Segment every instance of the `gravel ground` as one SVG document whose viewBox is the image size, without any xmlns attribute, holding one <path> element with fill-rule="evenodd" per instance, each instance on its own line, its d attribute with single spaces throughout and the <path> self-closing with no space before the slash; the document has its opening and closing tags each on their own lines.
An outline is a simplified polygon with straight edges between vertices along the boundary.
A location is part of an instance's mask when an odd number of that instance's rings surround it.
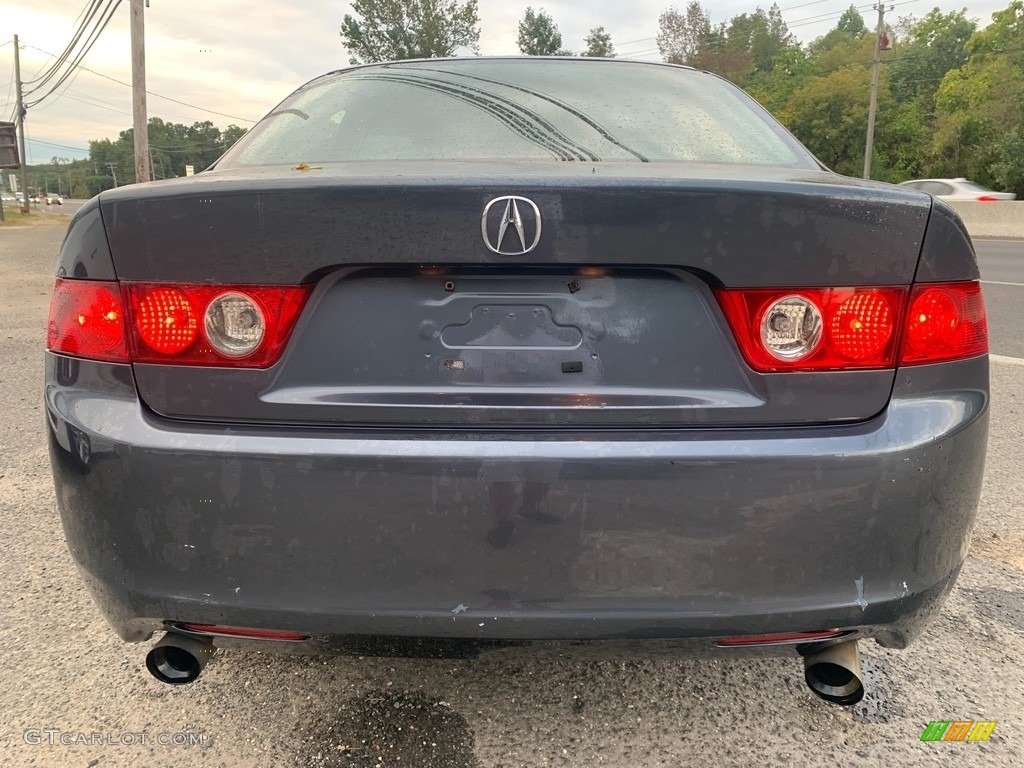
<svg viewBox="0 0 1024 768">
<path fill-rule="evenodd" d="M 917 644 L 901 653 L 863 646 L 869 696 L 852 711 L 823 703 L 806 690 L 796 658 L 743 661 L 594 661 L 538 655 L 513 649 L 475 659 L 448 661 L 269 656 L 221 651 L 196 685 L 176 689 L 158 684 L 143 669 L 146 645 L 123 645 L 106 626 L 84 589 L 66 550 L 54 503 L 43 432 L 41 354 L 54 259 L 64 229 L 53 225 L 0 229 L 0 461 L 0 529 L 5 535 L 0 567 L 0 653 L 4 661 L 0 700 L 0 763 L 5 766 L 87 766 L 139 768 L 172 764 L 221 767 L 415 766 L 421 768 L 510 768 L 522 766 L 839 765 L 1023 765 L 1024 755 L 1024 522 L 1019 502 L 1024 496 L 1024 366 L 993 365 L 994 409 L 989 464 L 980 518 L 969 561 L 945 609 Z M 919 737 L 928 720 L 998 720 L 998 725 L 987 743 L 921 743 Z M 79 733 L 98 734 L 99 744 L 73 743 Z M 157 744 L 165 737 L 193 744 Z"/>
</svg>

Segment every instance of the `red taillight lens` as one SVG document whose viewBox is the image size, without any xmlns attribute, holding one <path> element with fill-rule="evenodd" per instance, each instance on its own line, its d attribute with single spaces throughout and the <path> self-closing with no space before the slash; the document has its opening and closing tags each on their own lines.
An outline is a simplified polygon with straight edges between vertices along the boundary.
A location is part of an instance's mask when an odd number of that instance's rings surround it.
<svg viewBox="0 0 1024 768">
<path fill-rule="evenodd" d="M 896 357 L 896 338 L 906 291 L 902 288 L 807 288 L 803 289 L 719 289 L 716 294 L 745 358 L 752 368 L 761 372 L 892 367 Z M 800 318 L 806 318 L 809 312 L 822 318 L 820 338 L 806 346 L 806 354 L 785 359 L 780 356 L 778 335 L 787 330 L 785 322 L 794 307 L 806 307 Z M 784 322 L 781 327 L 775 321 L 775 315 Z"/>
<path fill-rule="evenodd" d="M 132 311 L 133 359 L 139 362 L 260 368 L 268 367 L 277 361 L 311 290 L 310 286 L 261 286 L 175 285 L 128 283 L 123 285 Z"/>
<path fill-rule="evenodd" d="M 900 364 L 922 364 L 970 357 L 986 353 L 988 349 L 987 323 L 980 285 L 976 282 L 942 284 L 923 284 L 916 286 L 911 294 Z"/>
<path fill-rule="evenodd" d="M 151 350 L 162 355 L 172 355 L 182 352 L 193 345 L 198 335 L 198 324 L 195 311 L 188 297 L 176 288 L 159 287 L 137 296 L 133 296 L 133 308 L 138 338 Z"/>
<path fill-rule="evenodd" d="M 976 201 L 985 202 L 998 202 L 999 198 L 989 195 L 982 195 L 978 197 L 977 196 Z"/>
<path fill-rule="evenodd" d="M 95 281 L 58 279 L 55 284 L 50 306 L 47 333 L 47 349 L 58 353 L 104 361 L 127 362 L 129 358 L 124 319 L 124 309 L 117 283 Z"/>
<path fill-rule="evenodd" d="M 886 296 L 878 292 L 863 291 L 855 294 L 841 303 L 830 318 L 830 339 L 836 353 L 840 356 L 853 362 L 878 359 L 884 354 L 894 334 L 899 305 L 892 306 Z"/>
</svg>

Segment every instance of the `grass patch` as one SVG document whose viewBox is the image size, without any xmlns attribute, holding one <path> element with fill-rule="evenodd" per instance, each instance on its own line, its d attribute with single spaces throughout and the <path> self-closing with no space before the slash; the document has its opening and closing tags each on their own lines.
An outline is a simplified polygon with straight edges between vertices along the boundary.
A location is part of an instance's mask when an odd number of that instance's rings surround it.
<svg viewBox="0 0 1024 768">
<path fill-rule="evenodd" d="M 5 202 L 4 209 L 5 220 L 0 223 L 0 228 L 37 227 L 67 227 L 69 219 L 64 216 L 49 214 L 43 214 L 34 210 L 27 214 L 22 214 L 17 206 Z"/>
</svg>

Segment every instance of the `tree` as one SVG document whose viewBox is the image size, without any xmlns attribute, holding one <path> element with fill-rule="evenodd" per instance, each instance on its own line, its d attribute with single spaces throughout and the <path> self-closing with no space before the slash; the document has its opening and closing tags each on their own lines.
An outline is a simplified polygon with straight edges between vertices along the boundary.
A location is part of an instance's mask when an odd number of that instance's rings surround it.
<svg viewBox="0 0 1024 768">
<path fill-rule="evenodd" d="M 840 16 L 835 29 L 851 37 L 859 37 L 867 33 L 868 31 L 862 16 L 855 6 L 851 4 L 845 12 Z"/>
<path fill-rule="evenodd" d="M 669 7 L 659 18 L 659 31 L 656 38 L 658 49 L 665 61 L 676 64 L 689 64 L 706 44 L 711 33 L 710 15 L 697 0 L 688 3 L 684 14 L 675 6 Z"/>
<path fill-rule="evenodd" d="M 859 175 L 863 161 L 864 146 L 867 123 L 867 108 L 870 84 L 870 74 L 864 67 L 851 66 L 811 80 L 803 87 L 796 91 L 781 116 L 786 124 L 824 163 L 837 172 L 849 175 Z M 879 91 L 879 112 L 890 108 L 891 98 L 883 81 Z M 885 130 L 883 121 L 878 122 L 878 140 L 880 144 Z"/>
<path fill-rule="evenodd" d="M 352 7 L 356 16 L 345 14 L 340 34 L 344 44 L 351 54 L 350 64 L 408 59 L 452 56 L 457 48 L 465 47 L 477 53 L 480 34 L 477 0 L 465 0 L 464 4 L 456 0 L 353 0 Z"/>
<path fill-rule="evenodd" d="M 964 66 L 968 59 L 966 45 L 977 29 L 976 22 L 966 17 L 963 11 L 944 14 L 936 7 L 923 18 L 908 25 L 904 33 L 906 42 L 900 45 L 899 54 L 889 66 L 890 82 L 894 96 L 901 100 L 921 98 L 926 101 L 921 105 L 929 114 L 932 110 L 934 93 L 947 72 Z"/>
<path fill-rule="evenodd" d="M 221 143 L 225 151 L 235 144 L 247 131 L 246 129 L 231 123 L 221 134 Z"/>
<path fill-rule="evenodd" d="M 773 68 L 775 57 L 786 48 L 793 44 L 793 39 L 783 18 L 777 3 L 773 3 L 767 12 L 758 7 L 753 15 L 750 35 L 748 44 L 751 51 L 755 71 L 769 71 Z"/>
<path fill-rule="evenodd" d="M 840 17 L 835 28 L 823 36 L 812 42 L 810 46 L 811 50 L 818 53 L 823 53 L 839 45 L 852 46 L 861 38 L 868 34 L 868 30 L 860 13 L 855 6 L 851 5 Z"/>
<path fill-rule="evenodd" d="M 572 55 L 571 53 L 562 49 L 562 37 L 557 26 L 550 15 L 542 9 L 536 12 L 531 7 L 527 7 L 523 19 L 519 22 L 517 41 L 519 49 L 524 55 L 539 56 Z"/>
<path fill-rule="evenodd" d="M 935 94 L 936 116 L 931 160 L 933 168 L 945 171 L 945 175 L 966 176 L 986 185 L 1024 193 L 1020 171 L 1024 146 L 1021 142 L 1021 127 L 1024 123 L 1024 0 L 1013 0 L 1007 8 L 994 14 L 990 25 L 972 35 L 964 47 L 969 57 L 964 66 L 947 72 Z"/>
<path fill-rule="evenodd" d="M 703 44 L 688 62 L 694 66 L 720 75 L 746 88 L 755 73 L 770 72 L 775 65 L 775 57 L 794 43 L 777 5 L 773 4 L 767 12 L 759 7 L 751 14 L 744 13 L 733 17 L 728 24 L 722 23 L 708 33 Z"/>
<path fill-rule="evenodd" d="M 611 37 L 602 25 L 591 30 L 585 39 L 587 47 L 585 51 L 580 56 L 612 58 L 615 57 L 614 47 L 611 41 Z"/>
</svg>

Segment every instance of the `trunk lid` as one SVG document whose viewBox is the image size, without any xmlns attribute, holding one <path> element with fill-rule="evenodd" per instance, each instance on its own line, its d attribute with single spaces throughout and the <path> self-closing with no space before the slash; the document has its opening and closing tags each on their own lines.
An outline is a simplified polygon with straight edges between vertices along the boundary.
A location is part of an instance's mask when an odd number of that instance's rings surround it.
<svg viewBox="0 0 1024 768">
<path fill-rule="evenodd" d="M 119 280 L 281 284 L 312 283 L 316 286 L 281 360 L 267 371 L 135 364 L 139 395 L 156 413 L 175 418 L 254 423 L 458 426 L 684 426 L 809 424 L 868 419 L 886 407 L 894 378 L 892 370 L 759 375 L 745 365 L 711 287 L 910 285 L 930 211 L 927 196 L 819 172 L 691 166 L 682 178 L 677 164 L 444 165 L 391 166 L 352 164 L 305 171 L 273 169 L 205 173 L 191 179 L 103 194 L 101 207 Z M 520 201 L 499 250 L 517 251 L 540 235 L 535 249 L 519 256 L 494 252 L 506 201 L 482 225 L 481 216 L 490 200 L 517 195 L 536 204 L 543 225 L 537 234 L 528 203 Z"/>
</svg>

